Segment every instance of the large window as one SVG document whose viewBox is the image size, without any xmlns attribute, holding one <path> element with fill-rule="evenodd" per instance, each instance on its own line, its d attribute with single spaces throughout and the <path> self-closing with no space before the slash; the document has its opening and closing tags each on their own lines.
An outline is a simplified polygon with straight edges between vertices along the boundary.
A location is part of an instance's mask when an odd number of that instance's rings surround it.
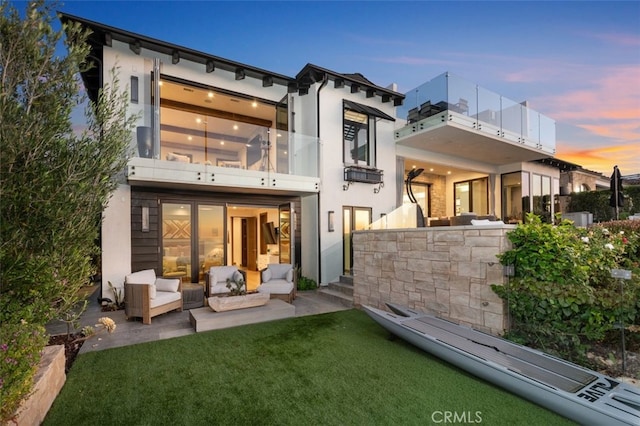
<svg viewBox="0 0 640 426">
<path fill-rule="evenodd" d="M 454 207 L 455 215 L 472 212 L 478 215 L 484 215 L 488 214 L 488 178 L 483 178 L 454 183 L 454 195 L 455 205 Z"/>
<path fill-rule="evenodd" d="M 356 111 L 345 104 L 343 118 L 343 127 L 344 163 L 349 164 L 365 166 L 375 166 L 375 136 L 376 132 L 375 123 L 375 117 Z"/>
<path fill-rule="evenodd" d="M 532 179 L 533 213 L 541 217 L 543 221 L 551 222 L 552 211 L 551 204 L 551 177 L 542 175 L 533 174 Z"/>
<path fill-rule="evenodd" d="M 524 222 L 524 214 L 530 211 L 529 205 L 530 201 L 529 192 L 529 174 L 526 172 L 516 172 L 502 175 L 502 217 L 505 222 L 513 224 Z"/>
<path fill-rule="evenodd" d="M 274 171 L 281 167 L 285 173 L 288 166 L 286 159 L 278 163 L 276 155 L 286 151 L 287 105 L 283 102 L 277 104 L 267 101 L 175 79 L 164 75 L 160 83 L 160 150 L 158 158 L 162 160 L 204 164 L 217 166 L 267 171 Z"/>
</svg>

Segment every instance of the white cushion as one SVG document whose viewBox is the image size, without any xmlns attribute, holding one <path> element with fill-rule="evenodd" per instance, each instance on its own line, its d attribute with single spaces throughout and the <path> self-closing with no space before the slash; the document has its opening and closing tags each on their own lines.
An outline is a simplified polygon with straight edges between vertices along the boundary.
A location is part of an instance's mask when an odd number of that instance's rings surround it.
<svg viewBox="0 0 640 426">
<path fill-rule="evenodd" d="M 158 291 L 155 298 L 150 300 L 150 307 L 152 308 L 164 305 L 172 302 L 177 300 L 181 300 L 181 292 L 172 292 Z"/>
<path fill-rule="evenodd" d="M 178 154 L 171 152 L 167 154 L 167 159 L 168 161 L 172 161 L 185 162 L 190 163 L 191 161 L 190 156 Z"/>
<path fill-rule="evenodd" d="M 171 292 L 179 292 L 180 279 L 156 278 L 156 286 L 158 291 Z"/>
<path fill-rule="evenodd" d="M 263 283 L 268 282 L 272 279 L 272 274 L 271 270 L 267 268 L 268 269 L 263 270 L 262 273 L 261 279 Z"/>
<path fill-rule="evenodd" d="M 244 277 L 240 271 L 236 271 L 233 275 L 231 279 L 237 283 L 241 280 L 244 281 Z"/>
<path fill-rule="evenodd" d="M 215 266 L 210 268 L 210 278 L 212 284 L 219 283 L 224 283 L 226 286 L 226 279 L 234 279 L 234 274 L 239 272 L 237 266 Z"/>
<path fill-rule="evenodd" d="M 293 269 L 289 269 L 291 270 L 287 271 L 286 276 L 285 278 L 287 282 L 292 282 L 293 280 Z"/>
<path fill-rule="evenodd" d="M 125 283 L 148 284 L 155 284 L 156 280 L 156 275 L 154 269 L 149 269 L 130 274 L 125 277 Z"/>
<path fill-rule="evenodd" d="M 279 280 L 272 280 L 267 283 L 264 283 L 258 287 L 257 291 L 263 293 L 282 294 L 288 294 L 292 292 L 293 288 L 293 283 L 285 280 L 277 279 Z"/>
<path fill-rule="evenodd" d="M 488 219 L 472 219 L 471 222 L 472 225 L 477 226 L 498 225 L 502 225 L 505 223 L 502 221 L 491 221 Z"/>
</svg>

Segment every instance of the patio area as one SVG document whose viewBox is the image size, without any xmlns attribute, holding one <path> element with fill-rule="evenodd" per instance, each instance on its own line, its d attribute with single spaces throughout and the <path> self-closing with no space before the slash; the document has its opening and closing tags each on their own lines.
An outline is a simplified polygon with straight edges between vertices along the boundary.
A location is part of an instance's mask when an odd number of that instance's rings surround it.
<svg viewBox="0 0 640 426">
<path fill-rule="evenodd" d="M 171 312 L 154 317 L 150 325 L 144 325 L 141 318 L 126 319 L 124 310 L 104 312 L 97 300 L 97 291 L 88 297 L 89 303 L 80 320 L 80 328 L 87 325 L 95 327 L 100 317 L 108 317 L 115 321 L 117 326 L 115 331 L 110 334 L 103 332 L 85 342 L 81 347 L 80 354 L 95 351 L 188 335 L 197 333 L 190 320 L 190 311 Z M 299 291 L 293 303 L 296 317 L 320 314 L 350 309 L 342 305 L 324 298 L 315 291 Z M 54 320 L 46 328 L 48 333 L 52 335 L 63 334 L 68 331 L 65 322 Z"/>
</svg>

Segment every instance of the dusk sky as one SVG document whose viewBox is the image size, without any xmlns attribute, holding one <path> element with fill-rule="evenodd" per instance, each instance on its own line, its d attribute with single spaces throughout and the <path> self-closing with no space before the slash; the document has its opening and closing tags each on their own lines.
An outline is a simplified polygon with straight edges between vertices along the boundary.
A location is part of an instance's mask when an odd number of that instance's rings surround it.
<svg viewBox="0 0 640 426">
<path fill-rule="evenodd" d="M 439 1 L 398 2 L 377 1 L 363 2 L 343 1 L 232 2 L 212 1 L 183 2 L 173 1 L 68 1 L 57 8 L 64 12 L 292 77 L 309 63 L 343 73 L 359 72 L 379 86 L 397 83 L 399 92 L 405 93 L 447 71 L 515 101 L 529 100 L 529 106 L 557 122 L 556 157 L 608 175 L 617 164 L 623 175 L 640 173 L 640 1 L 584 1 L 487 2 Z"/>
</svg>

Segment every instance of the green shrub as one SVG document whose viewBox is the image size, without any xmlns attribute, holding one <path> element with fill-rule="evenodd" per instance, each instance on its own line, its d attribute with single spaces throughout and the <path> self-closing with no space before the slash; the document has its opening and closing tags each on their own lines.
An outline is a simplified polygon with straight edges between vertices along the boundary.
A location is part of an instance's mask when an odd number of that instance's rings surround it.
<svg viewBox="0 0 640 426">
<path fill-rule="evenodd" d="M 302 276 L 299 276 L 297 282 L 297 289 L 301 291 L 310 290 L 316 289 L 318 287 L 316 281 L 310 278 Z"/>
<path fill-rule="evenodd" d="M 611 193 L 608 189 L 599 191 L 588 191 L 571 194 L 569 203 L 567 207 L 567 212 L 578 212 L 587 211 L 593 213 L 593 218 L 594 222 L 603 222 L 615 219 L 615 211 L 609 204 Z M 631 215 L 640 211 L 640 186 L 626 186 L 622 189 L 625 196 L 625 201 L 624 206 L 619 209 L 619 218 L 626 218 Z"/>
<path fill-rule="evenodd" d="M 635 224 L 626 225 L 616 221 L 612 227 L 598 226 L 587 229 L 574 227 L 569 221 L 562 221 L 557 225 L 543 223 L 539 217 L 529 213 L 526 222 L 507 235 L 514 247 L 499 256 L 502 265 L 514 265 L 514 275 L 506 286 L 492 285 L 493 290 L 507 303 L 512 327 L 508 337 L 528 345 L 541 348 L 569 359 L 579 359 L 584 353 L 584 347 L 591 342 L 604 339 L 613 333 L 615 324 L 640 324 L 640 271 L 637 260 L 637 252 L 640 236 Z M 617 280 L 610 277 L 611 269 L 631 269 L 633 279 L 622 284 Z"/>
<path fill-rule="evenodd" d="M 41 351 L 47 340 L 44 327 L 24 322 L 19 324 L 1 323 L 0 328 L 0 402 L 0 425 L 8 422 L 16 412 L 21 400 L 30 392 L 41 356 Z"/>
</svg>

